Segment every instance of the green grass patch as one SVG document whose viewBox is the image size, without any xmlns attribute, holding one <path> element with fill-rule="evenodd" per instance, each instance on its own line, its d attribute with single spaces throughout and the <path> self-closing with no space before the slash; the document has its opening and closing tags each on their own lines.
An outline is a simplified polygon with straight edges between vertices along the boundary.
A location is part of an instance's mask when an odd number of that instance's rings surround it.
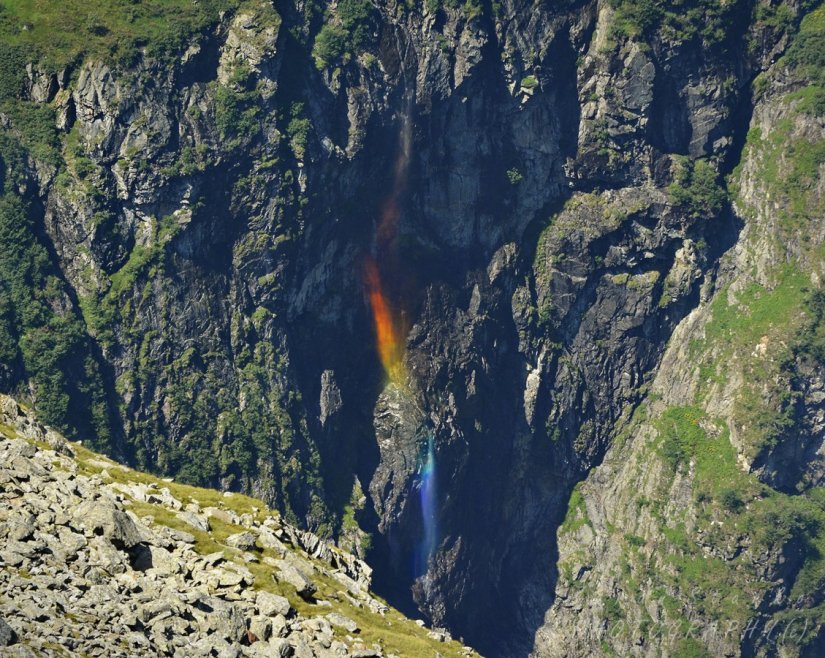
<svg viewBox="0 0 825 658">
<path fill-rule="evenodd" d="M 219 20 L 221 12 L 234 10 L 240 4 L 239 0 L 141 0 L 61 0 L 5 0 L 0 7 L 0 43 L 26 50 L 32 60 L 40 60 L 50 70 L 57 71 L 86 57 L 93 57 L 104 61 L 127 64 L 133 62 L 144 48 L 151 56 L 162 57 L 180 52 L 196 35 L 204 33 Z"/>
<path fill-rule="evenodd" d="M 738 8 L 739 2 L 720 2 L 713 0 L 611 0 L 610 4 L 617 11 L 610 35 L 615 39 L 627 38 L 638 41 L 648 42 L 661 37 L 684 42 L 696 40 L 707 46 L 716 46 L 724 42 L 730 30 L 734 13 Z"/>
<path fill-rule="evenodd" d="M 694 462 L 693 490 L 699 513 L 696 527 L 689 530 L 683 521 L 660 527 L 667 549 L 663 553 L 670 570 L 661 570 L 666 581 L 681 592 L 680 600 L 691 612 L 720 621 L 735 620 L 745 621 L 752 613 L 751 602 L 758 599 L 764 585 L 755 558 L 767 552 L 776 553 L 789 544 L 801 555 L 802 564 L 792 588 L 791 600 L 803 600 L 825 590 L 825 488 L 815 487 L 800 495 L 789 495 L 775 490 L 760 482 L 755 475 L 740 470 L 727 430 L 710 433 L 701 428 L 708 425 L 698 407 L 677 407 L 667 409 L 656 422 L 661 436 L 660 453 L 665 461 L 678 467 L 689 462 Z M 704 534 L 704 543 L 717 547 L 733 544 L 745 536 L 749 547 L 728 560 L 708 555 L 693 540 L 700 529 Z M 670 616 L 676 618 L 682 613 L 674 610 Z"/>
<path fill-rule="evenodd" d="M 825 49 L 822 45 L 825 41 L 825 6 L 819 6 L 804 17 L 800 25 L 799 31 L 785 57 L 787 62 L 796 67 L 801 75 L 821 84 L 825 82 Z"/>
<path fill-rule="evenodd" d="M 710 319 L 705 327 L 705 341 L 693 343 L 691 347 L 700 365 L 700 399 L 714 386 L 727 381 L 732 367 L 737 367 L 743 373 L 742 384 L 736 391 L 733 419 L 741 429 L 739 438 L 748 446 L 751 457 L 775 444 L 792 420 L 793 404 L 786 375 L 783 370 L 791 355 L 790 345 L 794 343 L 794 336 L 804 331 L 810 316 L 805 311 L 806 286 L 810 283 L 807 275 L 793 264 L 786 264 L 776 272 L 776 284 L 771 289 L 754 282 L 737 292 L 735 300 L 731 300 L 727 290 L 720 291 L 712 303 Z M 809 338 L 814 344 L 818 329 L 809 329 Z"/>
<path fill-rule="evenodd" d="M 581 482 L 574 487 L 568 503 L 568 509 L 564 521 L 559 530 L 559 534 L 567 534 L 574 533 L 585 525 L 593 527 L 588 517 L 585 501 L 581 491 Z"/>
</svg>

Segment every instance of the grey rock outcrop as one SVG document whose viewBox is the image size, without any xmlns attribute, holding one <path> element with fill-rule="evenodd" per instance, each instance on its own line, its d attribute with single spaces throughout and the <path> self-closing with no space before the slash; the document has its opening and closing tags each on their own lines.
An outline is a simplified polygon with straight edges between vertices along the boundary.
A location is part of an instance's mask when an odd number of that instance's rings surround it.
<svg viewBox="0 0 825 658">
<path fill-rule="evenodd" d="M 391 634 L 401 626 L 418 633 L 418 627 L 379 602 L 369 592 L 368 568 L 323 541 L 255 508 L 222 510 L 232 526 L 247 528 L 218 543 L 206 529 L 194 529 L 198 537 L 178 529 L 176 513 L 185 503 L 176 496 L 188 494 L 187 506 L 199 506 L 197 490 L 155 481 L 87 451 L 61 441 L 60 452 L 23 434 L 41 437 L 51 433 L 11 399 L 0 395 L 3 416 L 0 432 L 0 654 L 14 656 L 52 655 L 54 651 L 75 655 L 133 658 L 139 656 L 268 656 L 344 657 L 367 651 L 377 656 L 392 656 L 391 650 L 369 645 L 357 637 L 360 629 L 348 615 L 359 609 L 376 618 L 371 630 L 381 637 L 381 625 Z M 255 546 L 254 535 L 260 530 L 282 534 L 285 561 Z M 315 586 L 306 574 L 330 583 L 344 582 L 333 586 Z M 451 655 L 473 655 L 454 644 Z M 300 597 L 319 596 L 311 606 Z M 310 547 L 318 557 L 311 556 L 303 547 Z M 331 622 L 343 632 L 332 632 Z M 419 642 L 427 637 L 422 629 Z"/>
<path fill-rule="evenodd" d="M 13 644 L 17 641 L 17 636 L 15 632 L 4 619 L 0 618 L 0 646 L 6 647 Z"/>
</svg>

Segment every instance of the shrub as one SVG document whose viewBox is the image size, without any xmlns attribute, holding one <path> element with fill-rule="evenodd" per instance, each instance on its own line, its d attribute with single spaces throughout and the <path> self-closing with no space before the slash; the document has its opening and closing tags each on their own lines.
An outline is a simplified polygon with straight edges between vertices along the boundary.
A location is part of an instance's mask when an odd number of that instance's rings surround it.
<svg viewBox="0 0 825 658">
<path fill-rule="evenodd" d="M 679 466 L 689 460 L 693 455 L 697 446 L 705 437 L 705 431 L 698 425 L 702 415 L 697 409 L 690 407 L 675 407 L 667 410 L 662 416 L 658 424 L 658 428 L 662 439 L 659 450 L 662 457 L 674 472 L 678 470 Z"/>
<path fill-rule="evenodd" d="M 337 6 L 336 15 L 322 27 L 317 36 L 313 48 L 313 54 L 317 67 L 321 69 L 330 65 L 339 60 L 347 60 L 355 53 L 367 48 L 372 37 L 372 33 L 375 28 L 374 9 L 372 4 L 367 0 L 341 0 Z"/>
<path fill-rule="evenodd" d="M 56 165 L 60 162 L 58 135 L 55 126 L 55 112 L 51 106 L 16 100 L 7 102 L 2 109 L 8 114 L 23 146 L 38 160 Z"/>
<path fill-rule="evenodd" d="M 222 139 L 229 139 L 237 143 L 250 138 L 260 129 L 259 117 L 260 107 L 255 89 L 251 87 L 251 77 L 246 69 L 240 68 L 235 71 L 232 79 L 228 85 L 218 85 L 215 94 L 215 118 L 216 126 Z"/>
<path fill-rule="evenodd" d="M 825 81 L 825 48 L 821 47 L 825 39 L 825 8 L 820 7 L 804 18 L 799 31 L 787 53 L 787 60 L 793 66 L 802 70 L 803 74 L 815 80 Z"/>
<path fill-rule="evenodd" d="M 323 68 L 342 58 L 348 49 L 348 35 L 345 29 L 338 25 L 328 23 L 322 27 L 316 38 L 313 48 L 313 55 L 318 69 Z"/>
<path fill-rule="evenodd" d="M 801 100 L 798 107 L 801 112 L 818 117 L 825 115 L 825 87 L 816 85 L 811 85 L 799 91 L 794 95 Z"/>
<path fill-rule="evenodd" d="M 619 621 L 624 615 L 620 603 L 615 597 L 603 597 L 603 612 L 605 619 L 611 622 Z"/>
<path fill-rule="evenodd" d="M 19 362 L 22 367 L 22 376 L 32 388 L 37 408 L 44 421 L 63 430 L 73 437 L 89 439 L 94 446 L 107 447 L 110 439 L 109 417 L 99 371 L 91 356 L 84 328 L 72 310 L 65 310 L 68 301 L 62 288 L 62 283 L 54 273 L 46 248 L 38 241 L 29 207 L 13 193 L 7 193 L 0 198 L 0 295 L 0 351 L 6 364 Z"/>
<path fill-rule="evenodd" d="M 509 181 L 512 185 L 516 185 L 523 180 L 523 176 L 519 170 L 515 168 L 511 168 L 507 170 L 506 174 Z"/>
<path fill-rule="evenodd" d="M 622 36 L 637 38 L 651 34 L 660 24 L 663 14 L 662 10 L 657 6 L 653 0 L 641 0 L 623 1 L 619 0 L 612 3 L 617 10 L 616 20 L 612 29 L 614 36 Z"/>
<path fill-rule="evenodd" d="M 371 4 L 368 0 L 341 0 L 338 4 L 337 9 L 337 13 L 343 27 L 347 31 L 351 43 L 354 48 L 359 49 L 365 47 L 370 37 L 371 20 L 373 13 L 373 8 Z"/>
<path fill-rule="evenodd" d="M 805 307 L 809 319 L 798 332 L 792 346 L 793 353 L 797 356 L 806 357 L 816 363 L 825 362 L 825 290 L 817 289 L 809 292 L 805 300 Z"/>
<path fill-rule="evenodd" d="M 744 505 L 744 504 L 739 495 L 734 489 L 724 489 L 720 495 L 720 503 L 725 510 L 732 512 L 738 512 Z"/>
<path fill-rule="evenodd" d="M 1 42 L 0 43 L 0 103 L 18 97 L 22 90 L 26 60 L 24 51 L 20 48 Z"/>
<path fill-rule="evenodd" d="M 676 162 L 676 171 L 673 182 L 668 189 L 672 203 L 686 211 L 692 217 L 712 217 L 719 213 L 728 199 L 726 190 L 720 185 L 717 172 L 707 161 L 701 160 L 692 161 L 685 158 L 679 158 Z"/>
<path fill-rule="evenodd" d="M 663 0 L 611 0 L 611 4 L 616 11 L 615 21 L 612 27 L 613 38 L 623 37 L 637 40 L 642 39 L 649 41 L 661 33 L 666 33 L 669 38 L 684 42 L 699 38 L 708 45 L 715 45 L 724 41 L 730 26 L 730 15 L 737 10 L 737 2 L 722 3 L 717 0 L 688 0 L 684 2 L 667 2 Z"/>
<path fill-rule="evenodd" d="M 291 108 L 291 119 L 287 127 L 287 134 L 290 139 L 290 144 L 297 157 L 302 157 L 306 147 L 311 126 L 310 120 L 303 115 L 304 107 L 303 103 L 294 103 Z"/>
</svg>

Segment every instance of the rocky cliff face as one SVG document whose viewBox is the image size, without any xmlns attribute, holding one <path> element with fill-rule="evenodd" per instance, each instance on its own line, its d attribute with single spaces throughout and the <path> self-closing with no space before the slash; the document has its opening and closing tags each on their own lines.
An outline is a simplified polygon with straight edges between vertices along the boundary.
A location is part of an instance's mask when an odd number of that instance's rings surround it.
<svg viewBox="0 0 825 658">
<path fill-rule="evenodd" d="M 821 218 L 821 10 L 815 10 L 794 46 L 788 47 L 811 3 L 733 2 L 466 2 L 293 4 L 252 0 L 231 6 L 162 57 L 145 50 L 126 62 L 99 55 L 76 59 L 65 69 L 34 62 L 6 110 L 3 182 L 11 225 L 38 239 L 25 257 L 42 269 L 43 315 L 29 318 L 14 285 L 8 287 L 2 381 L 51 413 L 50 419 L 117 456 L 177 477 L 259 495 L 297 521 L 370 555 L 385 591 L 402 605 L 409 593 L 419 609 L 492 655 L 698 650 L 770 654 L 776 647 L 744 636 L 748 621 L 817 609 L 820 587 L 810 559 L 819 509 L 806 492 L 820 484 L 822 422 L 819 282 Z M 382 255 L 386 290 L 403 339 L 404 381 L 389 381 L 382 367 L 363 273 L 365 260 Z M 689 582 L 702 559 L 748 594 L 743 602 L 700 603 Z M 55 321 L 73 343 L 46 365 L 32 357 L 32 339 L 55 336 Z M 700 479 L 697 458 L 715 436 L 729 470 Z M 799 523 L 759 543 L 747 523 L 762 527 L 791 510 Z M 433 511 L 421 497 L 430 443 L 437 487 Z M 395 215 L 391 253 L 376 247 L 389 198 Z M 743 626 L 720 640 L 706 629 L 735 610 Z M 53 136 L 26 133 L 21 107 L 45 121 Z M 793 583 L 806 567 L 814 584 L 791 606 Z M 427 532 L 435 532 L 435 551 L 421 545 Z"/>
</svg>

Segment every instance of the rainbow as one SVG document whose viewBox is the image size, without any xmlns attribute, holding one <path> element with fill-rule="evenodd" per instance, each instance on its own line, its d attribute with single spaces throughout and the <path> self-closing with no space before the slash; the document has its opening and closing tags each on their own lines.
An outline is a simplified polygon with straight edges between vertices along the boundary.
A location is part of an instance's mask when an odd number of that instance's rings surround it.
<svg viewBox="0 0 825 658">
<path fill-rule="evenodd" d="M 373 319 L 378 355 L 385 373 L 390 383 L 401 385 L 406 384 L 406 372 L 404 366 L 404 345 L 407 332 L 403 322 L 403 314 L 390 303 L 382 279 L 382 272 L 395 269 L 397 245 L 398 223 L 400 215 L 400 201 L 406 188 L 411 146 L 411 123 L 408 111 L 402 118 L 398 153 L 394 168 L 393 186 L 383 202 L 375 236 L 374 255 L 365 259 L 364 282 Z"/>
<path fill-rule="evenodd" d="M 427 573 L 430 558 L 434 554 L 437 547 L 438 530 L 437 525 L 437 476 L 433 434 L 428 437 L 426 454 L 419 468 L 419 498 L 421 509 L 423 529 L 423 538 L 416 552 L 416 577 Z"/>
<path fill-rule="evenodd" d="M 399 316 L 392 311 L 383 290 L 380 273 L 377 264 L 373 258 L 367 258 L 365 262 L 364 277 L 373 318 L 377 344 L 378 354 L 383 368 L 390 382 L 402 386 L 406 380 L 406 373 L 404 365 L 403 326 Z"/>
<path fill-rule="evenodd" d="M 405 395 L 410 394 L 407 384 L 407 374 L 404 362 L 407 331 L 403 310 L 390 301 L 385 284 L 385 276 L 396 282 L 401 273 L 397 271 L 398 257 L 398 226 L 400 215 L 400 204 L 406 187 L 411 147 L 411 123 L 409 119 L 412 99 L 408 99 L 409 107 L 402 119 L 398 155 L 395 162 L 393 186 L 381 204 L 380 218 L 377 223 L 372 253 L 364 258 L 363 281 L 373 321 L 377 353 L 388 382 L 400 388 Z M 434 443 L 434 436 L 430 433 L 427 440 L 425 454 L 419 458 L 418 477 L 414 485 L 418 490 L 422 518 L 423 536 L 415 551 L 415 577 L 426 576 L 431 558 L 436 551 L 438 538 L 437 513 L 436 461 Z"/>
</svg>

